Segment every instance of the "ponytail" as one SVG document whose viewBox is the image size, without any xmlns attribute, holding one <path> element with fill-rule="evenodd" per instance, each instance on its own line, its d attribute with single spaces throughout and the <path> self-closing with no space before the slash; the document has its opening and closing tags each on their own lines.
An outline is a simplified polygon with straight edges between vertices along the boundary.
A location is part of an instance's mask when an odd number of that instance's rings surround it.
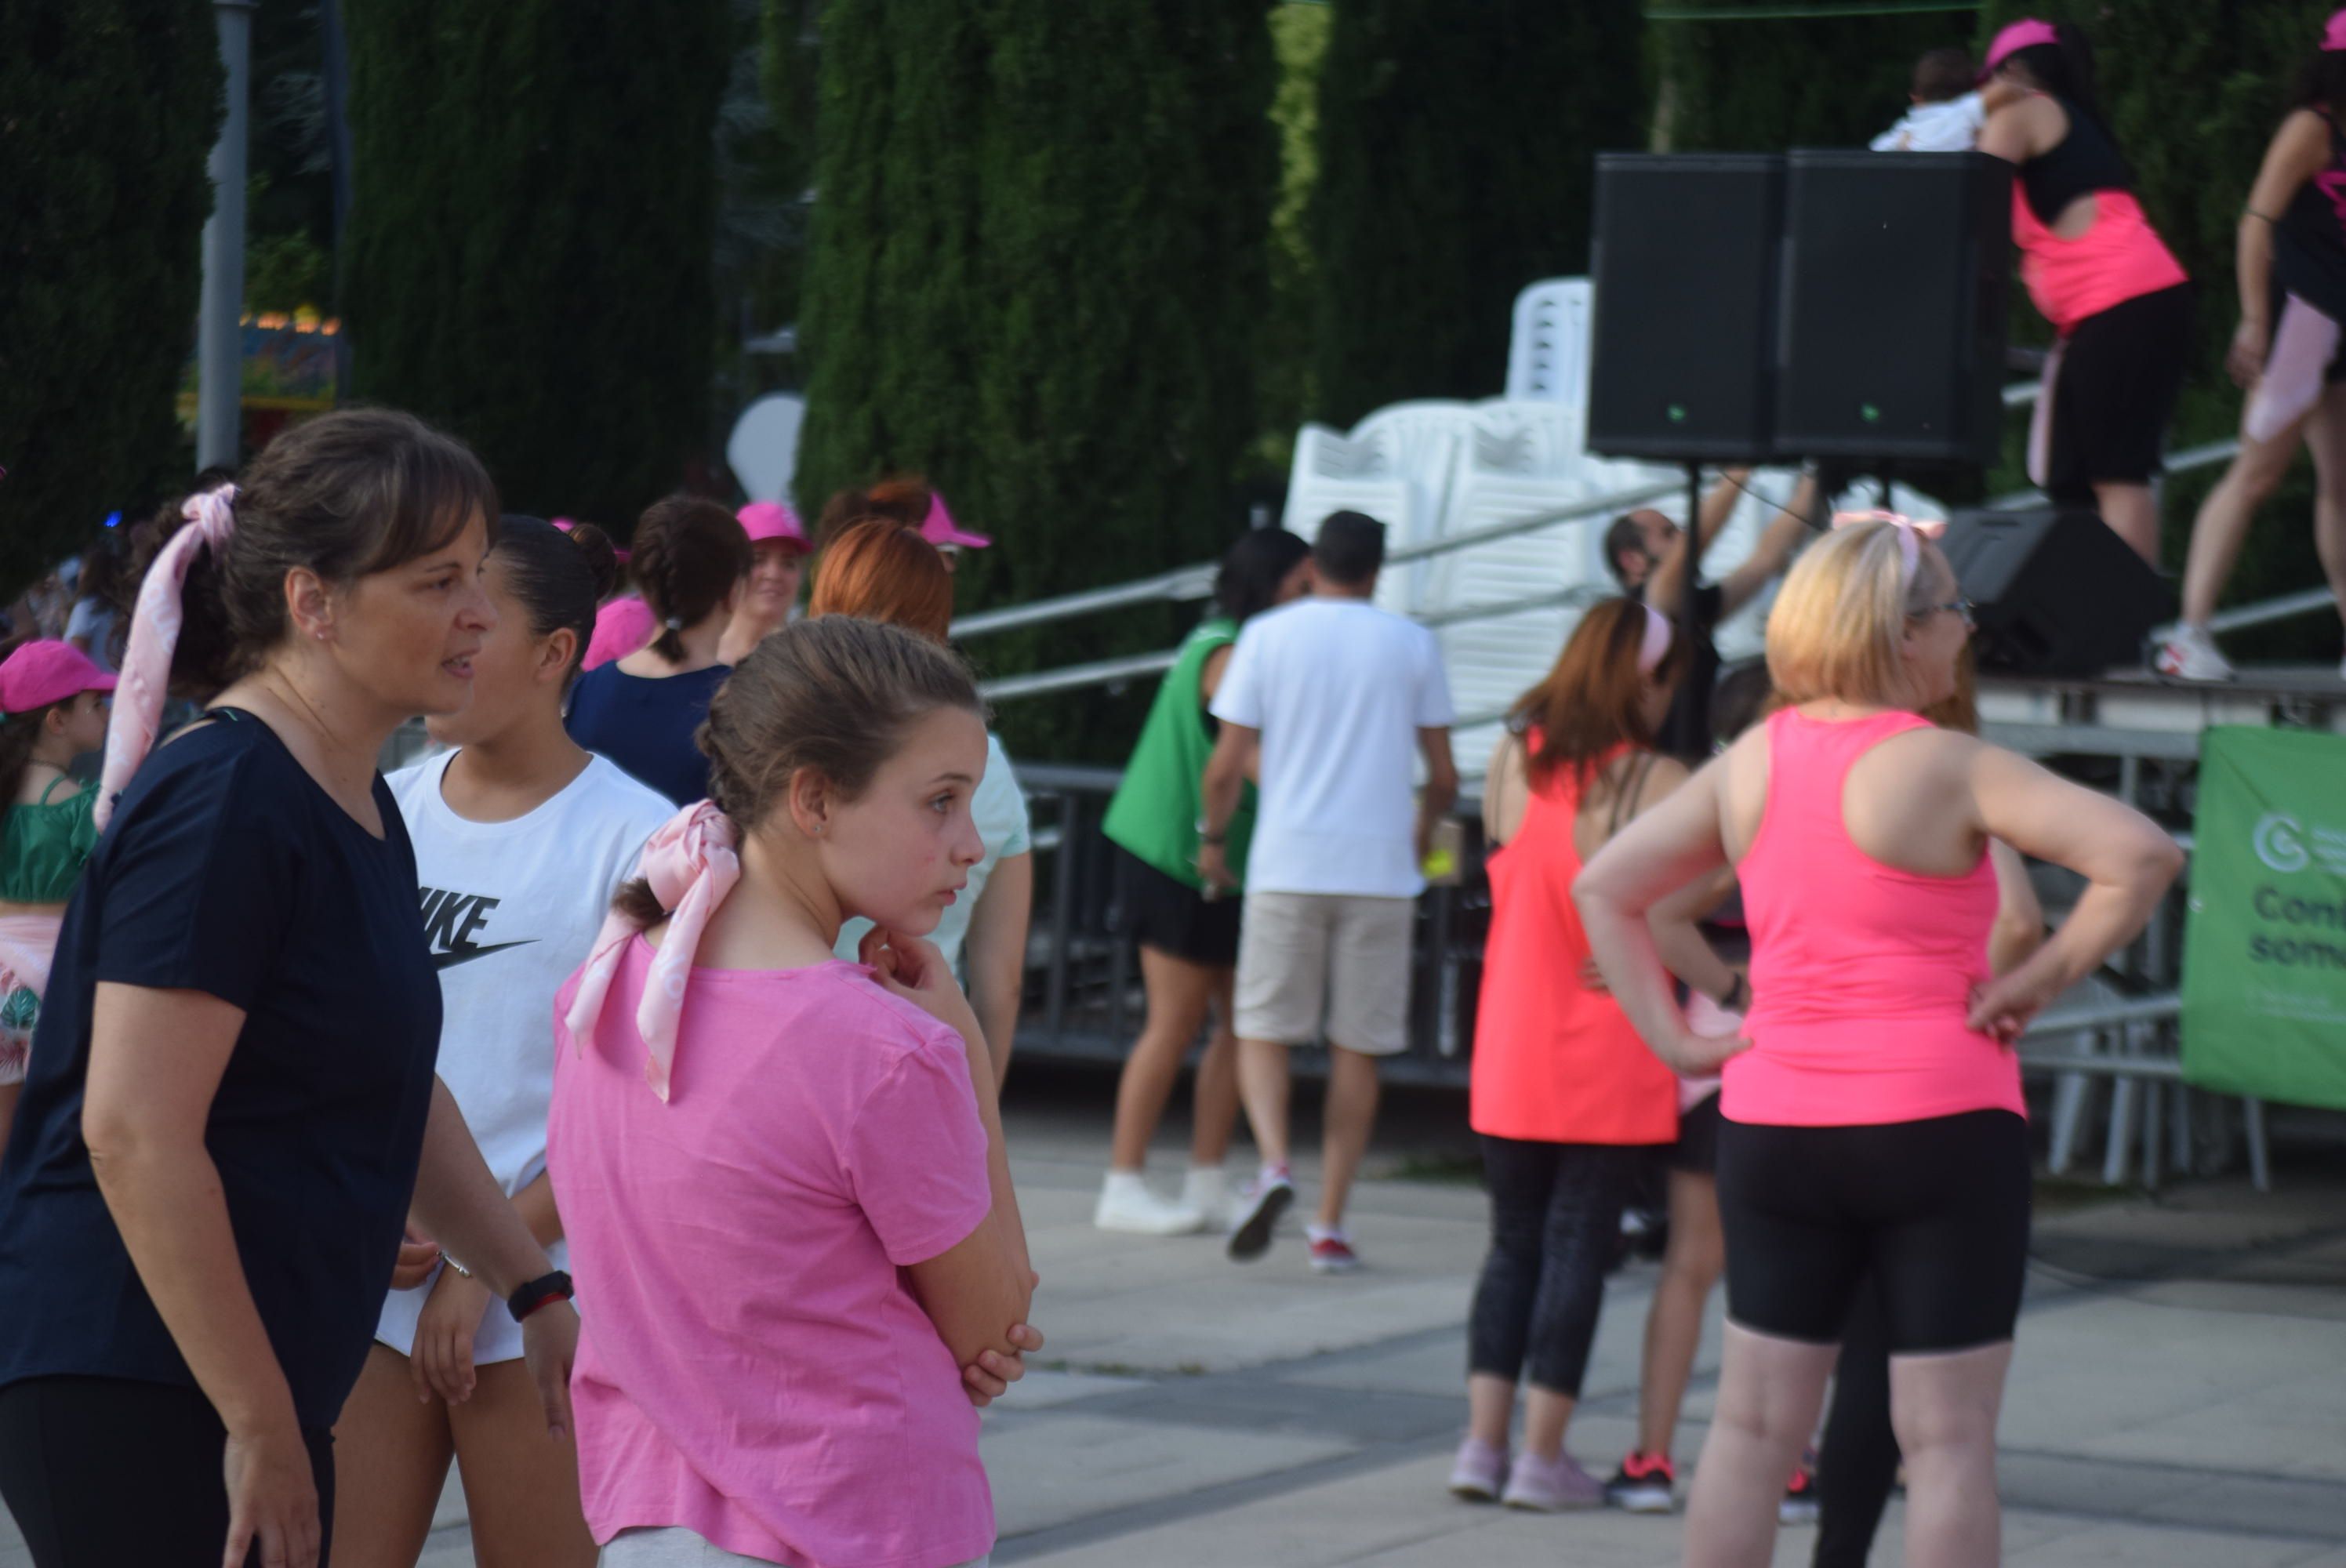
<svg viewBox="0 0 2346 1568">
<path fill-rule="evenodd" d="M 186 583 L 199 555 L 215 569 L 235 531 L 234 502 L 238 488 L 230 484 L 190 497 L 181 510 L 186 524 L 162 542 L 142 581 L 134 611 L 110 721 L 93 820 L 101 830 L 110 819 L 117 798 L 155 744 L 186 618 Z M 199 619 L 199 634 L 209 639 L 219 629 L 209 614 Z M 197 601 L 209 609 L 217 609 L 217 594 L 208 592 Z"/>
</svg>

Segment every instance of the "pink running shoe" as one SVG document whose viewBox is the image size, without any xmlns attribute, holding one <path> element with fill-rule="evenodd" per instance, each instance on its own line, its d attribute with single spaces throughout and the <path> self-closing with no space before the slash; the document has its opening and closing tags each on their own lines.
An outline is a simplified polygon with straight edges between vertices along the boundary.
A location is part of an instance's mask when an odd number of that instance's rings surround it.
<svg viewBox="0 0 2346 1568">
<path fill-rule="evenodd" d="M 1542 1460 L 1528 1454 L 1517 1458 L 1501 1500 L 1505 1507 L 1533 1512 L 1548 1512 L 1600 1507 L 1605 1499 L 1605 1487 L 1566 1452 L 1552 1460 Z"/>
<path fill-rule="evenodd" d="M 1487 1502 L 1497 1501 L 1505 1478 L 1508 1456 L 1504 1450 L 1469 1435 L 1460 1443 L 1448 1486 L 1454 1496 L 1467 1501 Z"/>
<path fill-rule="evenodd" d="M 1341 1274 L 1355 1271 L 1361 1267 L 1361 1260 L 1342 1232 L 1316 1235 L 1310 1239 L 1310 1265 L 1315 1272 L 1325 1274 Z"/>
</svg>

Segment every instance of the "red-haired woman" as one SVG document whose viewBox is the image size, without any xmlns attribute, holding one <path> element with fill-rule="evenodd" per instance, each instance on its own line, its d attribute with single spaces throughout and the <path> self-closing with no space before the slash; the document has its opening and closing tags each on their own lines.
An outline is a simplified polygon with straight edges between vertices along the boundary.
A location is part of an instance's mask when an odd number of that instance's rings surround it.
<svg viewBox="0 0 2346 1568">
<path fill-rule="evenodd" d="M 1548 676 L 1520 699 L 1485 779 L 1485 828 L 1501 848 L 1488 859 L 1493 902 L 1473 1062 L 1471 1124 L 1483 1137 L 1493 1209 L 1493 1237 L 1470 1318 L 1469 1429 L 1451 1481 L 1455 1494 L 1541 1511 L 1599 1504 L 1604 1488 L 1563 1450 L 1593 1338 L 1604 1278 L 1638 1155 L 1677 1136 L 1677 1077 L 1644 1044 L 1617 1003 L 1586 975 L 1589 947 L 1569 892 L 1581 864 L 1622 826 L 1686 779 L 1686 769 L 1652 749 L 1686 659 L 1665 616 L 1635 600 L 1613 599 L 1590 609 Z M 1507 1442 L 1517 1383 L 1529 1378 L 1524 1452 L 1508 1471 Z"/>
</svg>

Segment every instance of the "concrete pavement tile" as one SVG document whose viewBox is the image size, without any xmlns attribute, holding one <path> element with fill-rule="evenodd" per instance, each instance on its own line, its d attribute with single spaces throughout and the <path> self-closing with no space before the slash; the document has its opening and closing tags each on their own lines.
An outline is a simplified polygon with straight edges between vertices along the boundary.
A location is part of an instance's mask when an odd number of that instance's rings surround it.
<svg viewBox="0 0 2346 1568">
<path fill-rule="evenodd" d="M 2268 1389 L 2213 1400 L 2198 1410 L 2118 1428 L 2076 1446 L 2091 1457 L 2153 1462 L 2213 1471 L 2233 1471 L 2338 1483 L 2346 1480 L 2346 1405 L 2310 1406 L 2292 1397 L 2290 1390 Z"/>
<path fill-rule="evenodd" d="M 2099 1452 L 2102 1440 L 2205 1410 L 2209 1406 L 2346 1363 L 2346 1324 L 2286 1318 L 2260 1318 L 2144 1305 L 2123 1298 L 2100 1296 L 2029 1317 L 2020 1329 L 2009 1389 L 2026 1397 L 2007 1399 L 2001 1435 L 2008 1445 L 2060 1451 Z M 2223 1453 L 2211 1447 L 2197 1457 Z"/>
<path fill-rule="evenodd" d="M 1463 1322 L 1467 1303 L 1464 1286 L 1456 1279 L 1388 1279 L 1372 1274 L 1326 1279 L 1308 1274 L 1268 1288 L 1220 1281 L 1194 1282 L 1174 1291 L 1095 1304 L 1056 1317 L 1037 1307 L 1055 1355 L 1064 1357 L 1072 1369 L 1117 1372 L 1126 1369 L 1233 1370 L 1371 1345 L 1399 1336 Z"/>
<path fill-rule="evenodd" d="M 1012 1558 L 1022 1568 L 1196 1568 L 1202 1563 L 1227 1563 L 1235 1568 L 1324 1568 L 1422 1543 L 1437 1543 L 1444 1563 L 1501 1564 L 1504 1560 L 1485 1555 L 1482 1543 L 1504 1516 L 1496 1507 L 1462 1504 L 1446 1494 L 1449 1456 L 1444 1453 L 1416 1458 L 1212 1512 L 1186 1514 L 1128 1533 L 1033 1558 Z M 997 1562 L 1009 1555 L 997 1547 Z M 1541 1568 L 1554 1568 L 1552 1555 Z"/>
<path fill-rule="evenodd" d="M 1329 1439 L 1214 1430 L 1061 1412 L 988 1422 L 981 1441 L 982 1454 L 994 1486 L 999 1530 L 1006 1537 L 1354 1451 L 1354 1445 Z"/>
<path fill-rule="evenodd" d="M 2003 1558 L 2007 1568 L 2290 1568 L 2320 1548 L 2321 1543 L 2175 1529 L 2146 1524 L 2111 1522 L 2096 1524 L 2015 1552 L 2008 1547 Z"/>
<path fill-rule="evenodd" d="M 992 1406 L 989 1412 L 1034 1410 L 1053 1408 L 1105 1394 L 1138 1390 L 1153 1386 L 1148 1380 L 1037 1369 L 1031 1370 Z"/>
<path fill-rule="evenodd" d="M 2176 1488 L 2141 1510 L 2140 1518 L 2202 1528 L 2250 1530 L 2323 1540 L 2346 1541 L 2346 1488 L 2332 1483 L 2269 1476 L 2227 1475 Z"/>
<path fill-rule="evenodd" d="M 2288 1568 L 2346 1568 L 2346 1546 L 2320 1552 L 2316 1555 L 2290 1563 Z"/>
</svg>

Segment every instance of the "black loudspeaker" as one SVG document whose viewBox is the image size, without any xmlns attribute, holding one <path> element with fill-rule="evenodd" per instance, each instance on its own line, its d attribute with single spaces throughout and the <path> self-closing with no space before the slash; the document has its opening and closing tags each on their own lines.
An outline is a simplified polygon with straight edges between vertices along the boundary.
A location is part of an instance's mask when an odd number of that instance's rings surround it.
<svg viewBox="0 0 2346 1568">
<path fill-rule="evenodd" d="M 2176 600 L 2167 583 L 2092 512 L 2048 508 L 2031 511 L 1972 511 L 1954 514 L 1940 543 L 1957 575 L 1963 595 L 1974 602 L 1977 625 L 1974 644 L 1981 671 L 2060 677 L 2099 676 L 2114 667 L 2139 663 L 2146 636 L 2176 613 Z"/>
<path fill-rule="evenodd" d="M 1760 462 L 1770 457 L 1773 358 L 1770 348 L 1785 162 L 1780 155 L 1597 155 L 1592 265 L 1595 316 L 1586 445 L 1596 453 L 1679 462 Z"/>
<path fill-rule="evenodd" d="M 1789 158 L 1778 346 L 1775 449 L 1780 456 L 1836 456 L 1881 462 L 1994 463 L 2004 424 L 2001 399 L 2008 300 L 2012 166 L 1991 155 L 1796 150 Z"/>
</svg>

